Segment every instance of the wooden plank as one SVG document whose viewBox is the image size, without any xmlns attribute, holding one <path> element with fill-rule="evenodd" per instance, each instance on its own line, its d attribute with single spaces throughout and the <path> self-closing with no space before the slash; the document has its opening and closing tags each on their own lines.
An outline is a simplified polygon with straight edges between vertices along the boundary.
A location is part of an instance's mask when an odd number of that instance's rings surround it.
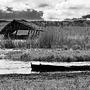
<svg viewBox="0 0 90 90">
<path fill-rule="evenodd" d="M 51 72 L 64 71 L 90 71 L 90 66 L 72 66 L 68 67 L 62 66 L 55 66 L 49 65 L 45 65 L 39 64 L 41 65 L 31 64 L 32 71 L 41 72 Z"/>
<path fill-rule="evenodd" d="M 35 61 L 31 61 L 32 64 L 41 65 L 39 64 L 46 65 L 59 66 L 67 66 L 65 67 L 74 66 L 87 66 L 85 65 L 90 66 L 90 62 L 68 62 L 70 63 L 66 62 L 45 62 Z"/>
</svg>

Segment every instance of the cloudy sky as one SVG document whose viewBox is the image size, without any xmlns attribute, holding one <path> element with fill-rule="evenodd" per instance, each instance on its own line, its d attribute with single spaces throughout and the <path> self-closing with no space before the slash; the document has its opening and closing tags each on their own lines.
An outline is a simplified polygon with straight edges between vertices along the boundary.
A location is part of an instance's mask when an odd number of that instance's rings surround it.
<svg viewBox="0 0 90 90">
<path fill-rule="evenodd" d="M 20 14 L 22 12 L 26 13 L 29 12 L 28 15 L 26 16 L 33 18 L 31 16 L 32 16 L 34 17 L 34 16 L 38 18 L 38 19 L 43 18 L 45 20 L 62 20 L 68 18 L 79 18 L 84 15 L 90 14 L 90 0 L 0 0 L 0 12 L 1 12 L 0 14 L 2 14 L 2 18 L 3 16 L 2 12 L 3 13 L 13 13 L 18 12 Z M 35 12 L 35 15 L 33 16 L 33 14 L 32 15 L 30 16 L 29 14 L 31 14 L 33 12 L 34 13 Z M 5 17 L 9 15 L 5 14 L 7 15 Z M 34 11 L 32 10 L 36 10 Z"/>
</svg>

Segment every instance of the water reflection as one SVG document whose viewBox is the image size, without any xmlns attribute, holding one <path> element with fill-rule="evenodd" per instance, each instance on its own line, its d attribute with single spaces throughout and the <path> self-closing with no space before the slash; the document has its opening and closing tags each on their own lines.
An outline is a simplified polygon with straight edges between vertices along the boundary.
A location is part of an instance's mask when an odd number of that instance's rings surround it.
<svg viewBox="0 0 90 90">
<path fill-rule="evenodd" d="M 14 61 L 6 60 L 0 60 L 0 74 L 15 74 L 13 73 L 21 74 L 30 74 L 31 72 L 31 66 L 30 62 Z"/>
</svg>

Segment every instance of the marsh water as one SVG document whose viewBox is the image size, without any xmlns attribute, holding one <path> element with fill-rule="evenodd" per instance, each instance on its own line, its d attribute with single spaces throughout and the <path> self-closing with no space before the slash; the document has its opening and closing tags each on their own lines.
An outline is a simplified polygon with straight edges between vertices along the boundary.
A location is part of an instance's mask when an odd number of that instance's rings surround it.
<svg viewBox="0 0 90 90">
<path fill-rule="evenodd" d="M 74 66 L 84 66 L 85 65 L 90 66 L 90 62 L 79 62 L 65 63 L 60 63 L 62 62 L 58 63 L 54 63 L 56 62 L 51 63 L 43 62 L 31 62 L 27 61 L 29 62 L 19 61 L 15 61 L 11 60 L 1 59 L 0 62 L 0 74 L 30 74 L 34 72 L 31 72 L 31 63 L 39 65 L 40 63 L 46 65 L 53 65 L 60 66 L 58 65 L 63 66 L 68 66 L 66 67 L 71 66 L 73 65 Z"/>
<path fill-rule="evenodd" d="M 20 74 L 30 74 L 31 72 L 31 66 L 30 62 L 14 61 L 6 60 L 0 60 L 0 74 L 11 74 L 15 73 Z"/>
</svg>

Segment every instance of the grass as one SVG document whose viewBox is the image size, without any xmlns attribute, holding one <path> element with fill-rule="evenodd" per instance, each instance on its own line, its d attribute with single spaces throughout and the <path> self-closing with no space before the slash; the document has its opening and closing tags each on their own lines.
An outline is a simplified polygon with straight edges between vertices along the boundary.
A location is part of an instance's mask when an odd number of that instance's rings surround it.
<svg viewBox="0 0 90 90">
<path fill-rule="evenodd" d="M 7 53 L 5 53 L 6 57 L 4 58 L 12 60 L 28 61 L 37 61 L 52 62 L 79 62 L 90 61 L 90 50 L 85 51 L 87 50 L 81 50 L 77 51 L 77 50 L 72 51 L 68 50 L 62 50 L 64 51 L 57 49 L 25 49 L 27 50 L 24 49 L 19 51 L 15 50 L 16 51 L 12 50 L 14 51 L 10 51 Z"/>
<path fill-rule="evenodd" d="M 9 39 L 11 40 L 7 39 L 9 40 L 0 40 L 0 48 L 5 49 L 5 48 L 8 49 L 27 49 L 25 48 L 30 49 L 32 47 L 33 48 L 38 47 L 38 46 L 35 40 L 13 40 Z"/>
<path fill-rule="evenodd" d="M 76 45 L 73 45 L 73 48 L 76 50 L 68 49 L 67 45 L 63 45 L 62 47 L 57 49 L 53 48 L 49 49 L 41 48 L 43 49 L 39 48 L 35 48 L 40 46 L 39 45 L 39 44 L 36 43 L 39 41 L 29 40 L 1 40 L 0 43 L 2 50 L 1 48 L 1 53 L 3 49 L 7 49 L 6 50 L 8 49 L 8 53 L 5 53 L 5 58 L 13 60 L 29 61 L 38 61 L 53 62 L 75 62 L 86 61 L 90 61 L 90 50 L 84 49 L 86 50 L 82 50 L 80 46 Z M 55 39 L 54 40 L 50 38 L 51 41 L 48 41 L 48 43 L 46 45 L 46 46 L 50 44 L 50 46 L 51 46 Z M 44 43 L 47 42 L 48 39 L 48 37 L 45 42 L 43 42 L 43 40 L 45 37 L 44 38 L 40 40 L 40 44 L 44 44 L 43 47 L 45 45 Z M 9 49 L 12 49 L 12 51 L 9 51 Z M 0 58 L 2 58 L 1 55 Z M 67 49 L 69 50 L 64 50 Z M 18 51 L 19 50 L 21 51 Z"/>
<path fill-rule="evenodd" d="M 64 73 L 66 72 L 62 73 L 59 72 L 55 73 L 42 73 L 38 74 L 22 75 L 13 74 L 11 75 L 0 75 L 0 89 L 3 90 L 89 90 L 90 88 L 90 72 L 76 73 Z"/>
</svg>

